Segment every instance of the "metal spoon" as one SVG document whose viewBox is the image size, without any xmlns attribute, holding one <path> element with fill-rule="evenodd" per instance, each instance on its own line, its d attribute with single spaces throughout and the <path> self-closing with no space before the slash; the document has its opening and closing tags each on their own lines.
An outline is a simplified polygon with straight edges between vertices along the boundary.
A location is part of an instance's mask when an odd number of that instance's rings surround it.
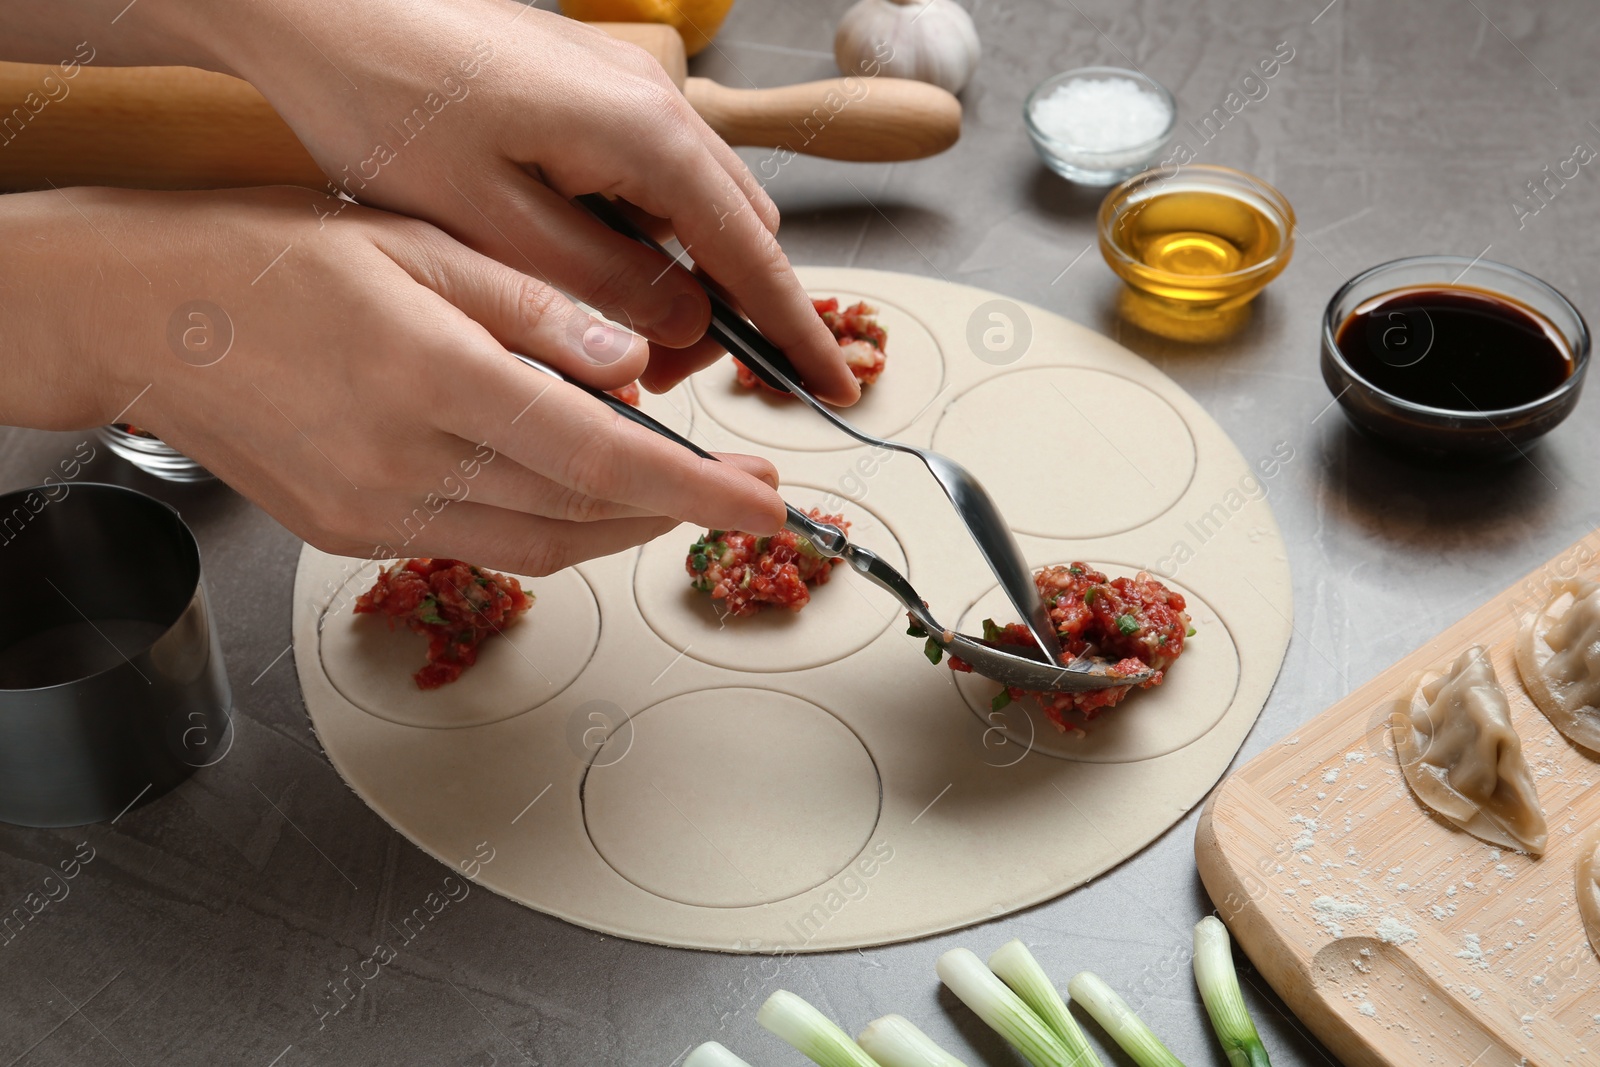
<svg viewBox="0 0 1600 1067">
<path fill-rule="evenodd" d="M 967 662 L 977 673 L 1006 685 L 1033 691 L 1079 692 L 1135 685 L 1150 679 L 1152 671 L 1121 675 L 1112 674 L 1113 663 L 1100 657 L 1081 656 L 1064 666 L 1027 647 L 992 643 L 947 629 L 933 617 L 925 601 L 896 569 L 873 551 L 852 544 L 839 528 L 816 521 L 788 504 L 785 528 L 808 540 L 823 557 L 841 559 L 855 571 L 895 597 L 941 648 Z M 530 367 L 585 391 L 624 417 L 676 443 L 703 458 L 716 459 L 712 455 L 637 408 L 605 392 L 572 379 L 534 359 L 516 353 L 518 359 Z"/>
<path fill-rule="evenodd" d="M 878 437 L 858 429 L 802 387 L 799 375 L 784 353 L 736 310 L 724 294 L 708 279 L 698 278 L 710 299 L 712 314 L 708 334 L 765 383 L 782 392 L 792 393 L 847 435 L 863 443 L 912 455 L 923 462 L 952 503 L 994 575 L 1049 662 L 1058 663 L 1063 651 L 1027 563 L 995 503 L 978 480 L 959 464 L 933 451 Z M 591 194 L 576 199 L 612 229 L 666 256 L 665 249 L 637 227 L 602 196 Z"/>
</svg>

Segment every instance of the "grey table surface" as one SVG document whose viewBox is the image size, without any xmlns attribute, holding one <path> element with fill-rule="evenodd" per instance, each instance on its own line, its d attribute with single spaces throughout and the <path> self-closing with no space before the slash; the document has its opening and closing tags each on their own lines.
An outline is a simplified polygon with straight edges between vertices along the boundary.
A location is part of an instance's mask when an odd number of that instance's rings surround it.
<svg viewBox="0 0 1600 1067">
<path fill-rule="evenodd" d="M 794 262 L 880 268 L 939 276 L 1029 300 L 1111 335 L 1183 384 L 1254 460 L 1286 441 L 1295 455 L 1269 489 L 1295 574 L 1296 631 L 1278 683 L 1238 758 L 1246 760 L 1595 525 L 1595 396 L 1524 459 L 1489 469 L 1424 469 L 1377 451 L 1348 428 L 1316 372 L 1320 313 L 1346 276 L 1397 255 L 1442 252 L 1499 259 L 1538 274 L 1590 309 L 1600 280 L 1600 196 L 1587 169 L 1541 206 L 1524 184 L 1600 137 L 1593 63 L 1600 27 L 1587 0 L 1518 5 L 1502 0 L 1130 0 L 975 0 L 985 50 L 957 147 L 932 160 L 888 166 L 789 161 L 767 185 L 786 216 L 782 237 Z M 297 539 L 229 489 L 163 486 L 101 451 L 87 476 L 134 485 L 176 504 L 200 536 L 237 702 L 237 742 L 226 760 L 115 823 L 55 832 L 0 826 L 0 905 L 10 907 L 83 840 L 97 855 L 70 889 L 0 951 L 0 1064 L 673 1064 L 692 1044 L 715 1036 L 759 1065 L 803 1062 L 755 1025 L 755 1008 L 772 988 L 790 987 L 852 1029 L 888 1011 L 906 1014 L 973 1065 L 1021 1063 L 936 983 L 933 961 L 946 948 L 1023 938 L 1057 976 L 1092 966 L 1125 993 L 1188 1064 L 1222 1065 L 1188 972 L 1189 926 L 1211 908 L 1193 865 L 1194 812 L 1130 861 L 1055 901 L 957 934 L 879 949 L 774 960 L 665 949 L 593 934 L 480 891 L 447 911 L 342 1013 L 318 1024 L 326 988 L 371 952 L 387 923 L 437 888 L 445 870 L 390 829 L 340 782 L 312 737 L 287 648 Z M 1207 143 L 1180 127 L 1201 161 L 1237 165 L 1278 185 L 1297 208 L 1300 230 L 1295 258 L 1236 338 L 1207 348 L 1166 342 L 1116 320 L 1117 283 L 1092 247 L 1098 193 L 1070 188 L 1038 165 L 1021 128 L 1020 104 L 1030 86 L 1054 71 L 1087 64 L 1136 65 L 1173 90 L 1184 119 L 1208 113 L 1283 41 L 1295 54 L 1268 89 Z M 694 65 L 729 85 L 774 85 L 832 74 L 831 29 L 846 0 L 798 4 L 740 0 L 715 46 Z M 1245 990 L 1276 1064 L 1313 1066 L 1335 1062 L 1249 970 Z M 87 435 L 0 430 L 0 489 L 34 484 Z"/>
</svg>

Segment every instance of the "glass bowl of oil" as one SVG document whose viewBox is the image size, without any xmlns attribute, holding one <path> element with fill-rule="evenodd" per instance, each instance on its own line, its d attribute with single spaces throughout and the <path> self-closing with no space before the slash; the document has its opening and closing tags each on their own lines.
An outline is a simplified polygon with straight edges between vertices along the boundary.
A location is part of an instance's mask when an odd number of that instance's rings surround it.
<svg viewBox="0 0 1600 1067">
<path fill-rule="evenodd" d="M 1590 356 L 1591 337 L 1583 316 L 1559 291 L 1538 278 L 1508 265 L 1456 255 L 1413 256 L 1381 264 L 1353 277 L 1332 296 L 1323 318 L 1321 368 L 1324 381 L 1353 424 L 1365 433 L 1410 454 L 1432 459 L 1477 457 L 1511 459 L 1558 424 L 1576 407 Z"/>
<path fill-rule="evenodd" d="M 1199 164 L 1152 169 L 1127 180 L 1108 194 L 1098 214 L 1099 247 L 1107 263 L 1126 283 L 1118 308 L 1124 318 L 1158 335 L 1186 341 L 1212 341 L 1231 334 L 1248 319 L 1250 301 L 1287 266 L 1293 251 L 1294 212 L 1286 198 L 1268 183 L 1236 169 Z"/>
</svg>

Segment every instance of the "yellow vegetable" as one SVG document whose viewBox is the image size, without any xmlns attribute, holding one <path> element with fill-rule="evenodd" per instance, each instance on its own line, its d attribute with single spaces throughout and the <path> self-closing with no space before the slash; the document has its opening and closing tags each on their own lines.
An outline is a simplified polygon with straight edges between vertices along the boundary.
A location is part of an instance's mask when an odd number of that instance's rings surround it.
<svg viewBox="0 0 1600 1067">
<path fill-rule="evenodd" d="M 715 35 L 734 0 L 559 0 L 562 13 L 571 18 L 587 21 L 654 22 L 673 26 L 683 38 L 686 54 L 693 55 L 704 49 Z"/>
</svg>

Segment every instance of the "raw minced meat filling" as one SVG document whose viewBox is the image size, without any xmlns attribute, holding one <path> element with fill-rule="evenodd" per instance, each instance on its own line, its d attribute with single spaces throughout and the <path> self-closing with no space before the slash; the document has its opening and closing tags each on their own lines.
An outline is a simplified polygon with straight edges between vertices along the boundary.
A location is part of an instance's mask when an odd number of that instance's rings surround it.
<svg viewBox="0 0 1600 1067">
<path fill-rule="evenodd" d="M 1065 663 L 1080 655 L 1097 655 L 1113 661 L 1112 674 L 1131 675 L 1150 669 L 1155 676 L 1137 685 L 1074 693 L 1039 693 L 1009 686 L 996 700 L 997 708 L 1012 699 L 1033 697 L 1060 730 L 1079 728 L 1067 715 L 1075 710 L 1084 722 L 1091 721 L 1104 709 L 1120 702 L 1134 689 L 1159 685 L 1165 672 L 1181 656 L 1186 638 L 1192 634 L 1184 597 L 1145 572 L 1113 579 L 1079 561 L 1068 565 L 1047 567 L 1035 573 L 1035 582 L 1062 643 Z M 984 620 L 985 640 L 1031 647 L 1035 643 L 1026 626 L 1016 623 L 1002 627 L 988 619 Z M 953 655 L 949 665 L 955 671 L 972 672 L 971 666 Z M 938 647 L 930 644 L 930 659 Z"/>
<path fill-rule="evenodd" d="M 786 529 L 766 538 L 738 531 L 709 530 L 691 546 L 685 565 L 694 588 L 726 602 L 727 612 L 735 616 L 755 615 L 763 605 L 783 606 L 797 612 L 810 601 L 810 586 L 826 583 L 837 560 L 824 558 L 806 539 Z M 818 507 L 808 513 L 815 521 L 836 526 L 847 534 L 850 524 L 839 515 L 824 514 Z"/>
<path fill-rule="evenodd" d="M 427 664 L 413 675 L 418 688 L 433 689 L 455 681 L 466 668 L 475 664 L 481 641 L 505 628 L 527 611 L 535 598 L 523 591 L 518 579 L 451 559 L 415 558 L 397 562 L 381 571 L 372 587 L 357 598 L 354 612 L 387 615 L 391 630 L 397 620 L 428 639 Z"/>
<path fill-rule="evenodd" d="M 841 311 L 837 298 L 813 299 L 813 306 L 840 345 L 848 367 L 863 386 L 878 381 L 886 362 L 886 330 L 876 319 L 877 309 L 861 301 Z M 735 363 L 739 384 L 750 389 L 764 387 L 776 393 L 741 363 Z"/>
</svg>

